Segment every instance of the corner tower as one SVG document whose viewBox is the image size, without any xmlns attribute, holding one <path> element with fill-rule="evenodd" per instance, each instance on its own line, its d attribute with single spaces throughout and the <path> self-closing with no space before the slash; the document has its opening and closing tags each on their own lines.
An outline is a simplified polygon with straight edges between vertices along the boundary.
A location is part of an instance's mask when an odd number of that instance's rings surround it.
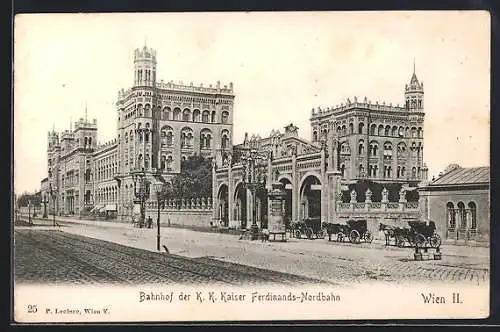
<svg viewBox="0 0 500 332">
<path fill-rule="evenodd" d="M 419 82 L 415 72 L 415 64 L 414 62 L 413 72 L 412 76 L 410 80 L 410 83 L 405 85 L 405 107 L 407 111 L 412 112 L 423 112 L 424 104 L 424 87 L 423 82 Z"/>
<path fill-rule="evenodd" d="M 145 45 L 142 50 L 136 49 L 134 53 L 134 86 L 149 86 L 154 87 L 156 82 L 156 51 L 152 49 L 148 49 Z"/>
</svg>

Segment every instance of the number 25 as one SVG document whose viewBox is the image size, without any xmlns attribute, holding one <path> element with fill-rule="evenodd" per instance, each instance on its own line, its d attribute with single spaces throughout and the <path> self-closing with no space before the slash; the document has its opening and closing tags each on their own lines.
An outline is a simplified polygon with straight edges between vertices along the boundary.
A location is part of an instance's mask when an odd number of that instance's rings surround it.
<svg viewBox="0 0 500 332">
<path fill-rule="evenodd" d="M 28 305 L 28 313 L 36 313 L 37 311 L 37 305 Z"/>
</svg>

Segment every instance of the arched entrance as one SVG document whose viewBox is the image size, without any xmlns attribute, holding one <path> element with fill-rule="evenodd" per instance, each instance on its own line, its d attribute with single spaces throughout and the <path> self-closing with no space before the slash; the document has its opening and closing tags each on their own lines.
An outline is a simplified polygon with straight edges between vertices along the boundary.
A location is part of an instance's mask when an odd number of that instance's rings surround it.
<svg viewBox="0 0 500 332">
<path fill-rule="evenodd" d="M 289 228 L 290 223 L 292 220 L 292 184 L 288 178 L 283 178 L 279 180 L 284 186 L 285 193 L 284 210 L 284 221 L 286 228 Z"/>
<path fill-rule="evenodd" d="M 234 218 L 240 226 L 240 228 L 246 228 L 247 224 L 247 197 L 246 193 L 247 191 L 243 184 L 239 183 L 235 189 L 234 210 L 233 214 Z"/>
<path fill-rule="evenodd" d="M 300 202 L 301 212 L 300 214 L 301 218 L 312 218 L 321 217 L 321 183 L 319 179 L 314 175 L 309 175 L 303 180 L 300 190 Z"/>
<path fill-rule="evenodd" d="M 222 220 L 223 225 L 227 228 L 229 224 L 228 215 L 228 185 L 224 184 L 220 186 L 217 196 L 218 202 L 218 208 L 217 215 L 219 220 Z"/>
</svg>

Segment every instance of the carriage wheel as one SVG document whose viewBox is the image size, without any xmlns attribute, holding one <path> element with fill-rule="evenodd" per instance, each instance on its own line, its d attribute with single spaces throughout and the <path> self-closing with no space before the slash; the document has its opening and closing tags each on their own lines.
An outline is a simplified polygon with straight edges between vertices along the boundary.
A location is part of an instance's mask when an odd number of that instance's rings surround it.
<svg viewBox="0 0 500 332">
<path fill-rule="evenodd" d="M 397 236 L 396 239 L 396 246 L 400 248 L 403 248 L 405 244 L 405 239 L 401 236 Z"/>
<path fill-rule="evenodd" d="M 351 243 L 360 243 L 360 235 L 358 231 L 356 230 L 352 230 L 350 233 L 349 239 Z"/>
<path fill-rule="evenodd" d="M 306 229 L 306 232 L 305 232 L 308 239 L 312 239 L 314 233 L 312 229 L 310 227 Z"/>
<path fill-rule="evenodd" d="M 427 240 L 423 234 L 418 233 L 415 238 L 415 244 L 419 247 L 424 247 L 424 246 L 427 241 Z"/>
<path fill-rule="evenodd" d="M 316 237 L 319 239 L 321 239 L 325 238 L 325 232 L 324 230 L 320 230 L 316 233 Z"/>
<path fill-rule="evenodd" d="M 345 235 L 341 232 L 337 234 L 337 241 L 340 242 L 344 242 Z"/>
<path fill-rule="evenodd" d="M 370 243 L 373 241 L 373 237 L 371 232 L 367 231 L 366 231 L 364 235 L 365 242 Z"/>
<path fill-rule="evenodd" d="M 436 248 L 440 247 L 441 243 L 441 237 L 437 234 L 433 234 L 430 239 L 430 245 L 431 247 Z"/>
<path fill-rule="evenodd" d="M 295 238 L 296 238 L 300 239 L 302 235 L 300 230 L 295 230 L 295 234 L 294 232 Z"/>
</svg>

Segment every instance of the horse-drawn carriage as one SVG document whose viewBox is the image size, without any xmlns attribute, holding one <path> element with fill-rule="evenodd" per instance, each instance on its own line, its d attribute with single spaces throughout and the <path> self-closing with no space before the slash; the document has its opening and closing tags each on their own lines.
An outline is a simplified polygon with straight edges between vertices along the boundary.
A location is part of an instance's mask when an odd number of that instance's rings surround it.
<svg viewBox="0 0 500 332">
<path fill-rule="evenodd" d="M 417 246 L 421 248 L 429 247 L 434 248 L 440 247 L 441 243 L 440 235 L 435 232 L 436 228 L 434 221 L 422 219 L 412 220 L 408 221 L 408 227 L 402 227 L 397 225 L 380 223 L 380 230 L 384 231 L 386 239 L 386 245 L 391 245 L 391 240 L 393 240 L 395 246 L 402 248 L 408 245 L 412 247 Z"/>
<path fill-rule="evenodd" d="M 343 242 L 347 239 L 352 243 L 356 244 L 361 242 L 361 241 L 369 243 L 373 242 L 373 236 L 371 232 L 367 228 L 367 221 L 363 219 L 364 220 L 349 220 L 344 223 L 326 223 L 326 230 L 328 235 L 329 241 L 332 241 L 332 237 L 336 242 Z"/>
<path fill-rule="evenodd" d="M 321 220 L 319 217 L 314 217 L 312 218 L 306 218 L 301 221 L 291 223 L 290 226 L 291 237 L 302 238 L 304 234 L 308 239 L 320 239 L 324 238 L 326 234 L 325 234 Z"/>
</svg>

